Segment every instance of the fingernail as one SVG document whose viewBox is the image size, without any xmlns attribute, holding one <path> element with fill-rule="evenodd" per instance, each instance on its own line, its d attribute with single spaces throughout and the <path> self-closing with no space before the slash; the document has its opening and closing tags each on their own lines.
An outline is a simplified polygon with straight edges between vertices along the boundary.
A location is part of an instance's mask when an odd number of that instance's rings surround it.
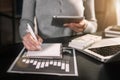
<svg viewBox="0 0 120 80">
<path fill-rule="evenodd" d="M 66 26 L 68 24 L 63 24 L 63 26 Z"/>
<path fill-rule="evenodd" d="M 37 46 L 38 49 L 41 49 L 41 46 Z"/>
</svg>

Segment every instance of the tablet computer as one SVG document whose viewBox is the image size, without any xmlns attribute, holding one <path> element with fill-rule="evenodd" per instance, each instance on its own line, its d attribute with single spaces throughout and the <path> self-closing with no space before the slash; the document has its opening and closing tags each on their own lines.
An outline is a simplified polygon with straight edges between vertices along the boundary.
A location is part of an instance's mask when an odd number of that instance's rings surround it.
<svg viewBox="0 0 120 80">
<path fill-rule="evenodd" d="M 79 23 L 82 19 L 83 21 L 84 17 L 78 16 L 53 16 L 52 19 L 52 25 L 57 26 L 62 26 L 66 23 Z"/>
</svg>

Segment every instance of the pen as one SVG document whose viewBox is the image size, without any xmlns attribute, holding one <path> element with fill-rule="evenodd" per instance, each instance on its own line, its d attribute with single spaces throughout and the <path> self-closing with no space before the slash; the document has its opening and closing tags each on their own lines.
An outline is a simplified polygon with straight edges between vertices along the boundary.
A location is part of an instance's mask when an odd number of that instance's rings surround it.
<svg viewBox="0 0 120 80">
<path fill-rule="evenodd" d="M 27 29 L 29 33 L 30 31 L 30 33 L 35 40 L 37 41 L 37 39 L 30 25 L 27 23 Z"/>
</svg>

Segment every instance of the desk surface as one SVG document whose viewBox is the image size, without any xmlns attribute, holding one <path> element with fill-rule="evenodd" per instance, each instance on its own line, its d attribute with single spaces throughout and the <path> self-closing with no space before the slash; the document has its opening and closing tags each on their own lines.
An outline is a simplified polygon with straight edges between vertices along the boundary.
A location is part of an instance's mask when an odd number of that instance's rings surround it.
<svg viewBox="0 0 120 80">
<path fill-rule="evenodd" d="M 68 80 L 66 79 L 73 80 L 119 80 L 120 78 L 120 73 L 119 75 L 120 69 L 120 62 L 111 63 L 107 64 L 104 64 L 80 52 L 76 50 L 77 60 L 78 70 L 79 76 L 77 77 L 72 77 L 74 76 L 70 77 L 71 76 L 67 77 L 57 76 L 40 75 L 26 74 L 22 74 L 8 73 L 6 72 L 19 53 L 23 47 L 22 43 L 17 43 L 17 44 L 6 46 L 0 47 L 0 80 L 52 80 L 50 79 L 55 80 Z M 67 38 L 63 38 L 49 39 L 45 40 L 45 42 L 61 42 L 65 45 L 69 44 L 66 42 L 70 41 L 71 37 L 65 37 Z"/>
</svg>

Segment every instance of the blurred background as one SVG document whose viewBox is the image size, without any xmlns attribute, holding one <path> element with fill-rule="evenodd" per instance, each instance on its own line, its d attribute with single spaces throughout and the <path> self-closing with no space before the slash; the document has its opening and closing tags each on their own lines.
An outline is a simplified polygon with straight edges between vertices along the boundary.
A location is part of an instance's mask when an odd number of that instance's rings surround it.
<svg viewBox="0 0 120 80">
<path fill-rule="evenodd" d="M 0 45 L 8 45 L 21 42 L 21 39 L 20 38 L 18 28 L 19 30 L 19 23 L 21 16 L 22 6 L 22 2 L 24 1 L 20 0 L 0 0 Z M 111 25 L 117 25 L 116 10 L 116 5 L 117 1 L 120 1 L 118 0 L 95 0 L 95 11 L 98 22 L 98 32 L 100 32 L 104 31 L 105 28 Z"/>
</svg>

